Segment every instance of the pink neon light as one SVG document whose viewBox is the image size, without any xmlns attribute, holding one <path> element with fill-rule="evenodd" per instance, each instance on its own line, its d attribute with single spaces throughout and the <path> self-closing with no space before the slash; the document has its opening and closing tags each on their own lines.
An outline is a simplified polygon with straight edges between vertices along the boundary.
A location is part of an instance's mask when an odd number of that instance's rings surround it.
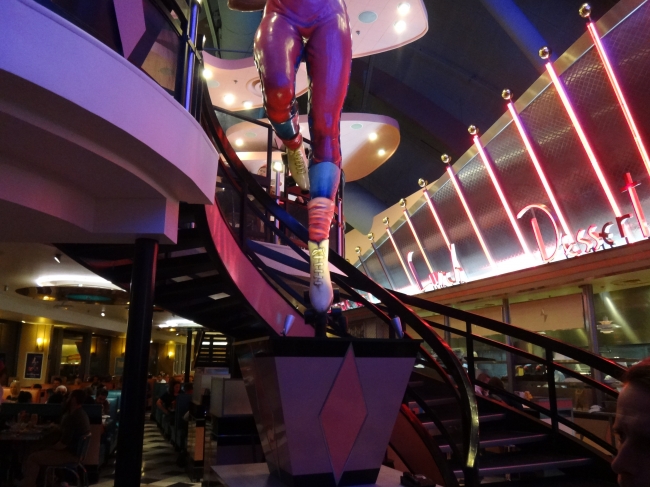
<svg viewBox="0 0 650 487">
<path fill-rule="evenodd" d="M 416 282 L 414 282 L 413 278 L 410 273 L 405 263 L 394 239 L 391 230 L 387 225 L 386 230 L 388 235 L 391 241 L 396 253 L 403 268 L 406 274 L 411 285 L 417 286 Z"/>
<path fill-rule="evenodd" d="M 593 22 L 589 22 L 587 26 L 593 40 L 595 46 L 604 66 L 610 80 L 610 82 L 618 100 L 639 151 L 639 152 L 649 174 L 650 174 L 650 160 L 641 137 L 622 91 L 618 82 L 617 78 L 602 44 L 600 37 Z"/>
<path fill-rule="evenodd" d="M 515 232 L 526 255 L 530 255 L 530 251 L 524 238 L 518 226 L 515 218 L 510 207 L 503 191 L 493 170 L 492 165 L 480 141 L 479 137 L 476 134 L 473 138 L 474 143 L 478 150 L 483 163 L 486 168 L 510 221 Z"/>
<path fill-rule="evenodd" d="M 609 187 L 596 156 L 592 149 L 585 133 L 582 128 L 569 99 L 568 96 L 551 63 L 549 62 L 546 67 L 551 77 L 553 83 L 559 95 L 579 137 L 603 189 L 616 217 L 620 217 L 622 214 Z"/>
<path fill-rule="evenodd" d="M 424 187 L 423 191 L 429 207 L 432 213 L 442 235 L 449 250 L 451 250 L 451 245 L 440 219 L 436 211 L 427 189 Z"/>
<path fill-rule="evenodd" d="M 481 246 L 491 266 L 496 265 L 490 253 L 479 229 L 476 223 L 469 207 L 465 199 L 462 191 L 451 166 L 447 166 L 447 171 L 459 197 L 467 215 L 478 239 Z"/>
<path fill-rule="evenodd" d="M 407 209 L 404 207 L 404 212 L 405 218 L 410 228 L 421 253 L 430 272 L 433 273 L 434 271 L 431 265 L 422 245 L 419 239 Z"/>
<path fill-rule="evenodd" d="M 540 180 L 543 186 L 566 235 L 572 238 L 573 233 L 570 229 L 566 221 L 543 170 L 521 120 L 512 102 L 508 102 L 508 107 L 517 128 L 531 160 L 538 174 Z"/>
</svg>

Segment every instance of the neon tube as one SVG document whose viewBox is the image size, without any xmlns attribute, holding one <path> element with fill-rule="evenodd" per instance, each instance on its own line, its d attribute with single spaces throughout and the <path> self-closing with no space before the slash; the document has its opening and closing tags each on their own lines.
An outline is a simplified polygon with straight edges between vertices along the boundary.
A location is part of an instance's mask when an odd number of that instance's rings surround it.
<svg viewBox="0 0 650 487">
<path fill-rule="evenodd" d="M 493 170 L 491 161 L 490 161 L 478 136 L 474 134 L 473 139 L 474 143 L 477 148 L 482 161 L 487 170 L 490 177 L 513 228 L 518 239 L 526 255 L 530 256 L 530 251 L 510 207 L 503 191 Z"/>
<path fill-rule="evenodd" d="M 459 197 L 476 235 L 483 250 L 491 266 L 495 266 L 495 263 L 490 253 L 468 205 L 452 168 L 449 164 L 447 167 L 447 171 Z"/>
<path fill-rule="evenodd" d="M 552 206 L 566 235 L 568 235 L 573 241 L 573 233 L 566 221 L 539 161 L 521 120 L 512 102 L 508 102 L 508 107 L 525 147 L 536 170 L 539 178 L 546 192 Z"/>
<path fill-rule="evenodd" d="M 640 154 L 648 172 L 650 175 L 650 161 L 646 149 L 628 105 L 618 82 L 617 78 L 602 44 L 600 37 L 597 32 L 595 24 L 591 21 L 587 23 L 587 27 L 604 67 L 620 105 Z"/>
<path fill-rule="evenodd" d="M 418 236 L 411 220 L 410 215 L 406 207 L 404 207 L 403 212 L 406 220 L 410 228 L 417 245 L 424 259 L 430 273 L 434 272 L 433 268 L 426 254 Z"/>
<path fill-rule="evenodd" d="M 549 61 L 545 66 L 551 77 L 553 83 L 564 105 L 566 111 L 570 118 L 587 155 L 598 178 L 615 215 L 617 218 L 623 216 L 608 185 L 597 158 L 577 117 L 566 92 L 552 65 Z"/>
<path fill-rule="evenodd" d="M 398 257 L 403 269 L 406 274 L 410 284 L 417 287 L 417 283 L 413 279 L 409 270 L 405 263 L 400 251 L 395 241 L 391 230 L 387 224 L 386 227 L 386 231 Z"/>
<path fill-rule="evenodd" d="M 436 222 L 445 242 L 447 246 L 448 250 L 451 250 L 451 245 L 440 219 L 434 206 L 429 193 L 426 187 L 422 190 L 424 195 L 431 212 Z"/>
</svg>

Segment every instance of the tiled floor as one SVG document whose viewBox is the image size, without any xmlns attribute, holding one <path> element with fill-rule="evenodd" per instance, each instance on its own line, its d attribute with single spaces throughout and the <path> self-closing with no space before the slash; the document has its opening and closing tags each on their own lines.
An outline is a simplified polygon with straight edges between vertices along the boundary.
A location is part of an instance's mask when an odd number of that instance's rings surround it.
<svg viewBox="0 0 650 487">
<path fill-rule="evenodd" d="M 141 486 L 190 487 L 200 487 L 202 483 L 192 483 L 182 467 L 177 466 L 178 453 L 174 449 L 169 442 L 165 440 L 155 424 L 147 418 L 144 437 L 143 454 L 144 472 L 141 481 Z M 114 458 L 111 458 L 108 464 L 103 466 L 100 472 L 99 483 L 94 487 L 114 487 Z"/>
</svg>

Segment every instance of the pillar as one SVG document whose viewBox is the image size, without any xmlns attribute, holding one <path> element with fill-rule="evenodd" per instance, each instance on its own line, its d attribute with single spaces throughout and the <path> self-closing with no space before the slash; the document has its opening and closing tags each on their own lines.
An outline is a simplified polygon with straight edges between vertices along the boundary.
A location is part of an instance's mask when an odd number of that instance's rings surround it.
<svg viewBox="0 0 650 487">
<path fill-rule="evenodd" d="M 514 393 L 515 370 L 513 354 L 508 352 L 506 355 L 506 361 L 508 382 L 506 387 L 508 392 Z M 502 320 L 504 323 L 511 324 L 509 300 L 508 298 L 503 298 L 502 303 Z M 505 339 L 508 346 L 513 346 L 512 336 L 506 335 Z"/>
<path fill-rule="evenodd" d="M 124 364 L 123 386 L 116 462 L 115 485 L 121 487 L 140 487 L 146 403 L 149 348 L 151 336 L 158 242 L 151 239 L 142 238 L 136 240 L 130 291 L 130 300 Z"/>
</svg>

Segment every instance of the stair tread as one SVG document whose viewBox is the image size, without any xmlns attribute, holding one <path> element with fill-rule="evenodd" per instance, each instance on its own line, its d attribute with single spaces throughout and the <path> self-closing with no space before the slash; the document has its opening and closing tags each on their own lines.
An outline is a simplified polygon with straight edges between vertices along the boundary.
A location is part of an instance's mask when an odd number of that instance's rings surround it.
<svg viewBox="0 0 650 487">
<path fill-rule="evenodd" d="M 479 472 L 482 475 L 501 475 L 507 473 L 529 472 L 554 468 L 564 468 L 582 466 L 592 463 L 592 458 L 582 455 L 557 454 L 539 453 L 516 452 L 514 453 L 498 454 L 482 456 L 478 458 Z M 455 469 L 456 474 L 462 474 L 461 469 Z"/>
<path fill-rule="evenodd" d="M 488 431 L 480 434 L 480 447 L 485 448 L 499 446 L 518 445 L 536 442 L 545 440 L 549 436 L 545 433 L 539 433 L 519 431 L 498 430 L 500 431 Z M 449 444 L 446 442 L 440 442 L 439 446 L 443 452 L 451 451 Z"/>
<path fill-rule="evenodd" d="M 532 479 L 508 481 L 485 484 L 491 487 L 617 487 L 618 483 L 610 481 L 595 479 L 581 479 L 569 478 L 561 476 L 556 476 L 537 479 Z"/>
</svg>

